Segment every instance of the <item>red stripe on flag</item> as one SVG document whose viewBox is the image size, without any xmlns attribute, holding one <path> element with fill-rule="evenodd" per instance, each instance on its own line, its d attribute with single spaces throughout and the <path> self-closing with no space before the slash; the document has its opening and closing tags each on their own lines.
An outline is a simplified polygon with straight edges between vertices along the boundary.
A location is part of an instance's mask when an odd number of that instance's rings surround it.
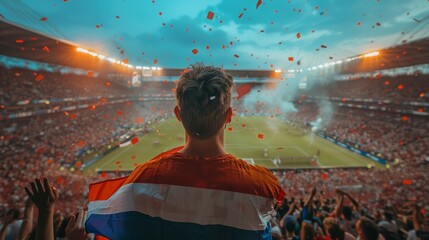
<svg viewBox="0 0 429 240">
<path fill-rule="evenodd" d="M 102 200 L 106 200 L 118 190 L 124 183 L 127 179 L 127 177 L 123 177 L 121 178 L 113 179 L 100 182 L 93 183 L 89 185 L 88 201 Z"/>
</svg>

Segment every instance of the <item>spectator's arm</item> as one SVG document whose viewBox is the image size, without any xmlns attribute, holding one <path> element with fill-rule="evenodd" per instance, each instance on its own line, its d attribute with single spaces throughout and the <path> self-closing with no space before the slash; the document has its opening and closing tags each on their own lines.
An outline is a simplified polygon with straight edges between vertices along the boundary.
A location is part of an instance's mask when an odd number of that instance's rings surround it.
<svg viewBox="0 0 429 240">
<path fill-rule="evenodd" d="M 33 223 L 33 217 L 34 205 L 31 199 L 29 197 L 26 201 L 25 209 L 24 214 L 23 224 L 21 226 L 18 237 L 18 240 L 26 240 L 31 232 Z"/>
<path fill-rule="evenodd" d="M 338 189 L 336 190 L 337 194 L 337 199 L 335 208 L 333 212 L 334 217 L 339 218 L 341 216 L 341 212 L 343 207 L 344 201 L 344 195 L 343 195 L 341 190 Z"/>
<path fill-rule="evenodd" d="M 355 208 L 355 211 L 360 212 L 360 207 L 359 202 L 358 202 L 352 197 L 347 193 L 343 191 L 342 192 L 351 202 Z"/>
<path fill-rule="evenodd" d="M 295 202 L 294 202 L 289 205 L 289 209 L 288 211 L 283 217 L 279 223 L 280 227 L 282 227 L 283 229 L 284 224 L 284 220 L 288 215 L 292 215 L 295 210 L 296 206 Z"/>
<path fill-rule="evenodd" d="M 313 187 L 313 188 L 309 196 L 305 202 L 304 205 L 306 207 L 312 207 L 313 200 L 316 193 L 316 187 Z"/>
<path fill-rule="evenodd" d="M 84 224 L 86 217 L 86 211 L 81 211 L 77 214 L 77 218 L 75 215 L 72 215 L 68 224 L 65 230 L 66 234 L 68 240 L 84 240 L 88 239 L 88 235 L 86 233 L 84 228 Z"/>
<path fill-rule="evenodd" d="M 12 212 L 9 212 L 5 217 L 4 222 L 3 220 L 3 225 L 0 231 L 0 240 L 5 240 L 6 234 L 6 230 L 9 225 L 14 221 L 14 217 Z"/>
<path fill-rule="evenodd" d="M 39 214 L 38 215 L 37 225 L 36 232 L 36 240 L 54 240 L 53 220 L 54 210 L 54 204 L 58 197 L 58 192 L 54 187 L 50 186 L 47 179 L 43 177 L 43 182 L 39 179 L 35 179 L 35 181 L 30 183 L 30 187 L 26 187 L 25 190 L 30 198 L 38 209 Z"/>
<path fill-rule="evenodd" d="M 413 224 L 414 229 L 417 233 L 417 231 L 421 230 L 422 220 L 420 214 L 420 210 L 416 203 L 413 207 L 413 216 L 412 214 Z"/>
</svg>

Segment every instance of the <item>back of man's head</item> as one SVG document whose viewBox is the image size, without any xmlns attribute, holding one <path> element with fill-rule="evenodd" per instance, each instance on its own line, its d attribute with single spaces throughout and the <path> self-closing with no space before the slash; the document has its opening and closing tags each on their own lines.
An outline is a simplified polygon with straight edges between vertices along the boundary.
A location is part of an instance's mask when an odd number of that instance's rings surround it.
<svg viewBox="0 0 429 240">
<path fill-rule="evenodd" d="M 359 235 L 362 240 L 377 240 L 378 238 L 379 233 L 377 225 L 371 220 L 367 218 L 360 218 L 356 225 L 357 229 Z"/>
<path fill-rule="evenodd" d="M 206 139 L 215 135 L 224 124 L 229 109 L 231 105 L 231 98 L 233 83 L 233 78 L 222 69 L 211 66 L 205 66 L 202 64 L 195 64 L 183 72 L 178 81 L 176 91 L 176 95 L 177 105 L 180 110 L 180 118 L 187 133 L 192 137 L 200 139 Z"/>
<path fill-rule="evenodd" d="M 345 219 L 347 220 L 351 220 L 352 218 L 352 208 L 349 206 L 344 206 L 342 209 L 342 213 Z"/>
</svg>

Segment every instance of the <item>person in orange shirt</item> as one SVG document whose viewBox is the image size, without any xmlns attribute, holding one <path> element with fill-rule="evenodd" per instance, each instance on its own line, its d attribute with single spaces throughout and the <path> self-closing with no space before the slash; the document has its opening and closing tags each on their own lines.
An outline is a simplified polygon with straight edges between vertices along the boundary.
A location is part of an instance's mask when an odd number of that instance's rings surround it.
<svg viewBox="0 0 429 240">
<path fill-rule="evenodd" d="M 176 117 L 182 124 L 186 132 L 185 145 L 160 154 L 151 160 L 138 166 L 129 176 L 118 180 L 98 183 L 90 185 L 88 217 L 86 223 L 86 231 L 112 239 L 271 239 L 270 219 L 274 214 L 277 203 L 283 201 L 284 193 L 275 176 L 265 168 L 252 165 L 226 152 L 224 148 L 224 130 L 233 116 L 231 105 L 232 98 L 233 78 L 222 69 L 210 66 L 196 64 L 185 70 L 178 81 L 176 91 L 177 105 L 174 110 Z"/>
</svg>

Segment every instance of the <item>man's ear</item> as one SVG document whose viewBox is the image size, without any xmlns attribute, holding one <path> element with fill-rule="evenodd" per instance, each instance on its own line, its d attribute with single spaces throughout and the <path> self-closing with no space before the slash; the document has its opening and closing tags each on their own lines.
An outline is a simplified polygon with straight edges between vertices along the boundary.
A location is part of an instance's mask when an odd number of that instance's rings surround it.
<svg viewBox="0 0 429 240">
<path fill-rule="evenodd" d="M 176 117 L 179 121 L 180 123 L 181 121 L 180 110 L 178 106 L 176 105 L 174 109 L 174 112 Z"/>
<path fill-rule="evenodd" d="M 231 121 L 233 113 L 231 106 L 230 108 L 229 106 L 229 110 L 228 108 L 225 121 L 225 123 L 230 123 L 232 120 Z"/>
</svg>

